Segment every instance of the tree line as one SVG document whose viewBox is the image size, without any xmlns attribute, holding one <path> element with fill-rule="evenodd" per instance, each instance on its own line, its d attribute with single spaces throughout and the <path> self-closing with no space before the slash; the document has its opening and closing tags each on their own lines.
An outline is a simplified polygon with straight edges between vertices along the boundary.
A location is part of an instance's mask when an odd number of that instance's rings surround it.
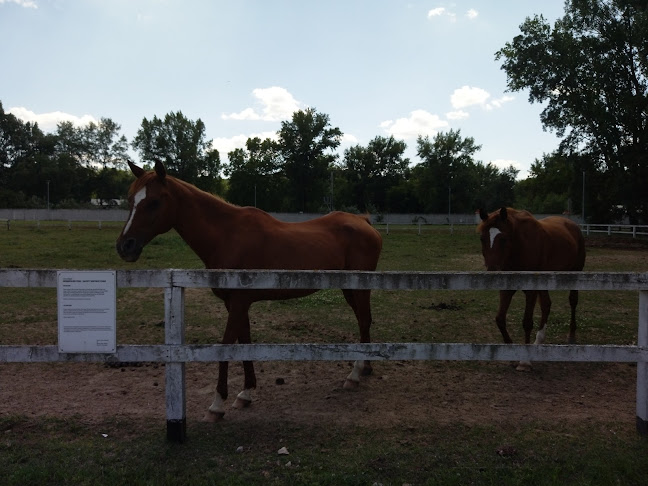
<svg viewBox="0 0 648 486">
<path fill-rule="evenodd" d="M 512 202 L 517 171 L 512 168 L 504 170 L 474 160 L 474 155 L 480 148 L 471 137 L 463 137 L 459 130 L 440 133 L 433 138 L 418 137 L 417 149 L 421 162 L 413 165 L 404 155 L 406 143 L 391 137 L 377 136 L 365 146 L 357 145 L 346 150 L 340 161 L 336 152 L 343 134 L 339 128 L 331 126 L 329 116 L 311 108 L 294 112 L 290 121 L 283 121 L 275 139 L 249 138 L 244 148 L 235 149 L 228 154 L 228 163 L 222 163 L 219 153 L 206 138 L 204 122 L 188 120 L 181 112 L 170 113 L 161 118 L 144 119 L 130 146 L 138 152 L 141 161 L 146 167 L 161 159 L 170 173 L 203 189 L 220 195 L 234 204 L 254 205 L 268 211 L 287 212 L 322 212 L 335 209 L 363 212 L 471 212 L 484 205 L 491 207 Z M 93 199 L 107 201 L 124 198 L 132 177 L 126 166 L 129 145 L 118 124 L 108 118 L 77 128 L 70 122 L 60 122 L 53 133 L 43 133 L 36 124 L 22 121 L 4 110 L 0 102 L 0 143 L 2 147 L 0 170 L 0 205 L 7 207 L 43 207 L 46 196 L 51 207 L 66 207 L 83 205 Z"/>
<path fill-rule="evenodd" d="M 456 129 L 431 137 L 419 137 L 416 142 L 417 161 L 405 157 L 406 142 L 390 137 L 377 136 L 366 145 L 356 145 L 337 155 L 343 133 L 331 124 L 328 115 L 311 108 L 294 112 L 291 119 L 283 122 L 274 139 L 249 138 L 245 146 L 228 153 L 226 164 L 207 138 L 203 121 L 187 119 L 180 111 L 144 120 L 129 146 L 139 154 L 141 164 L 151 166 L 156 159 L 164 162 L 170 173 L 239 205 L 253 205 L 269 211 L 321 212 L 333 209 L 378 213 L 469 213 L 482 206 L 490 210 L 506 204 L 541 213 L 584 213 L 590 222 L 605 222 L 627 217 L 633 223 L 648 222 L 648 117 L 648 7 L 637 0 L 566 0 L 564 16 L 551 25 L 541 16 L 528 17 L 520 26 L 520 33 L 494 55 L 501 64 L 510 91 L 528 91 L 530 103 L 544 103 L 541 119 L 544 128 L 555 132 L 561 139 L 558 148 L 533 162 L 528 179 L 517 181 L 515 168 L 501 169 L 475 159 L 481 145 Z M 116 123 L 107 117 L 81 128 L 62 121 L 53 133 L 44 134 L 35 123 L 25 123 L 5 111 L 0 102 L 0 207 L 42 207 L 45 203 L 45 187 L 49 188 L 48 201 L 54 208 L 86 204 L 92 199 L 107 200 L 124 198 L 131 176 L 125 168 L 129 143 Z"/>
</svg>

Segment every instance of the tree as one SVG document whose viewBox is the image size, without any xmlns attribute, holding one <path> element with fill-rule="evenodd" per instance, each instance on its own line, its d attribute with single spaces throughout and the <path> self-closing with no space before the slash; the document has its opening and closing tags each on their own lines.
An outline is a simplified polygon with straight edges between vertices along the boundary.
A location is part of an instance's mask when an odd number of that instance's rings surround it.
<svg viewBox="0 0 648 486">
<path fill-rule="evenodd" d="M 571 210 L 575 212 L 571 204 L 577 202 L 580 209 L 580 201 L 576 201 L 577 196 L 580 192 L 575 186 L 576 177 L 574 173 L 575 168 L 571 158 L 557 151 L 551 154 L 545 154 L 541 159 L 537 159 L 531 166 L 528 178 L 520 183 L 516 190 L 516 201 L 522 207 L 536 213 L 561 213 Z"/>
<path fill-rule="evenodd" d="M 300 110 L 294 113 L 290 122 L 286 121 L 281 123 L 278 146 L 282 157 L 282 170 L 288 181 L 287 193 L 289 200 L 289 210 L 305 211 L 317 211 L 322 207 L 330 175 L 336 155 L 330 152 L 339 146 L 342 133 L 339 128 L 331 128 L 328 115 L 319 113 L 313 108 L 309 108 L 304 111 Z"/>
<path fill-rule="evenodd" d="M 474 194 L 478 181 L 476 176 L 474 154 L 482 147 L 476 144 L 472 137 L 463 138 L 459 130 L 450 130 L 450 132 L 437 134 L 432 141 L 427 137 L 418 136 L 417 145 L 417 154 L 423 161 L 414 168 L 414 177 L 416 181 L 416 193 L 424 211 L 440 213 L 461 212 L 472 212 L 475 208 Z"/>
<path fill-rule="evenodd" d="M 365 147 L 358 145 L 345 150 L 343 163 L 342 167 L 347 180 L 347 199 L 361 211 L 367 211 L 376 210 L 381 212 L 392 210 L 391 205 L 392 201 L 388 196 L 390 188 L 407 179 L 409 172 L 409 159 L 403 157 L 406 146 L 404 141 L 395 140 L 393 136 L 388 138 L 377 136 Z"/>
<path fill-rule="evenodd" d="M 108 118 L 101 118 L 98 124 L 92 122 L 83 128 L 83 133 L 84 137 L 92 150 L 94 162 L 100 164 L 104 170 L 109 167 L 119 168 L 126 168 L 128 142 L 125 136 L 119 134 L 121 126 Z"/>
<path fill-rule="evenodd" d="M 211 147 L 211 140 L 206 140 L 204 123 L 199 119 L 194 122 L 186 118 L 179 110 L 175 113 L 168 113 L 162 120 L 155 115 L 151 121 L 145 118 L 132 143 L 132 147 L 139 151 L 141 160 L 145 163 L 152 164 L 157 160 L 163 161 L 169 173 L 195 185 L 205 190 L 214 191 L 220 189 L 220 174 L 221 166 L 219 152 Z"/>
<path fill-rule="evenodd" d="M 253 205 L 268 211 L 279 211 L 283 209 L 282 205 L 285 192 L 285 179 L 280 171 L 281 163 L 278 143 L 270 139 L 262 140 L 256 137 L 247 140 L 245 149 L 237 149 L 228 153 L 229 165 L 225 170 L 225 174 L 229 177 L 227 196 L 228 201 L 242 205 Z"/>
<path fill-rule="evenodd" d="M 491 163 L 485 165 L 478 162 L 475 166 L 476 178 L 478 182 L 472 197 L 472 208 L 482 208 L 489 211 L 504 206 L 519 206 L 515 199 L 515 189 L 519 183 L 516 180 L 519 171 L 512 166 L 504 169 L 500 169 Z"/>
<path fill-rule="evenodd" d="M 496 53 L 496 60 L 502 60 L 502 67 L 507 73 L 509 91 L 529 89 L 529 102 L 547 103 L 540 117 L 544 127 L 555 131 L 563 140 L 560 147 L 563 152 L 584 155 L 589 162 L 588 172 L 602 172 L 617 190 L 607 202 L 608 209 L 602 212 L 610 214 L 614 206 L 623 205 L 632 222 L 648 221 L 648 192 L 644 189 L 648 176 L 648 11 L 646 3 L 626 0 L 566 0 L 564 17 L 556 21 L 552 29 L 542 16 L 528 17 L 520 27 L 521 33 Z"/>
</svg>

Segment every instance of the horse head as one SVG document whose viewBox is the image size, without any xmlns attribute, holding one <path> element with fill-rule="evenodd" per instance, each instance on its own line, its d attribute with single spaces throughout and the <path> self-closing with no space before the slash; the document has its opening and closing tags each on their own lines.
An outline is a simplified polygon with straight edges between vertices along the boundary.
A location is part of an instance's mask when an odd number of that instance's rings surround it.
<svg viewBox="0 0 648 486">
<path fill-rule="evenodd" d="M 165 167 L 161 162 L 156 161 L 154 171 L 146 171 L 129 161 L 128 164 L 136 179 L 130 186 L 128 196 L 130 213 L 127 221 L 116 243 L 117 252 L 124 261 L 135 262 L 139 257 L 144 246 L 156 236 L 170 230 L 174 224 L 174 210 L 173 199 L 168 187 L 168 180 Z"/>
<path fill-rule="evenodd" d="M 511 258 L 513 231 L 513 224 L 509 215 L 506 207 L 502 207 L 499 211 L 495 211 L 489 215 L 485 210 L 480 209 L 480 217 L 482 221 L 476 230 L 480 233 L 481 246 L 485 264 L 488 271 L 496 271 L 507 270 L 511 262 Z"/>
</svg>

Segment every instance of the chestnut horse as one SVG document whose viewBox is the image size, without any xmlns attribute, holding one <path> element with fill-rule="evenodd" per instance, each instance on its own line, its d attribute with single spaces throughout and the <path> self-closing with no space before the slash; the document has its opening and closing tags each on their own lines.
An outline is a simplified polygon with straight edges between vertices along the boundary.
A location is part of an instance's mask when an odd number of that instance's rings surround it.
<svg viewBox="0 0 648 486">
<path fill-rule="evenodd" d="M 536 220 L 530 212 L 504 207 L 488 215 L 482 208 L 480 215 L 481 221 L 476 230 L 480 234 L 483 258 L 488 271 L 582 271 L 585 260 L 584 238 L 578 225 L 567 218 L 556 216 Z M 525 343 L 529 345 L 533 326 L 533 315 L 536 299 L 540 299 L 541 318 L 535 344 L 543 344 L 545 336 L 545 328 L 551 308 L 551 301 L 547 290 L 525 290 L 526 302 L 523 323 L 525 334 Z M 506 315 L 516 290 L 502 290 L 496 320 L 497 325 L 506 344 L 513 342 L 506 328 Z M 570 290 L 569 301 L 571 308 L 570 330 L 568 339 L 569 343 L 575 343 L 576 323 L 575 317 L 578 300 L 578 290 Z M 519 370 L 530 370 L 530 363 L 523 362 L 518 366 Z"/>
<path fill-rule="evenodd" d="M 144 246 L 156 236 L 173 228 L 200 258 L 208 269 L 362 270 L 375 271 L 382 246 L 382 239 L 378 231 L 372 227 L 368 217 L 341 212 L 335 212 L 306 222 L 294 223 L 281 222 L 263 211 L 252 207 L 238 207 L 167 174 L 162 163 L 156 162 L 154 171 L 147 171 L 129 162 L 130 169 L 136 177 L 129 190 L 130 215 L 116 243 L 117 252 L 125 261 L 134 262 L 138 259 Z M 228 319 L 222 340 L 222 344 L 251 343 L 249 309 L 254 302 L 262 300 L 278 300 L 309 295 L 317 290 L 247 289 L 212 289 L 213 293 L 223 301 L 228 312 Z M 344 297 L 354 312 L 359 325 L 361 342 L 370 343 L 370 328 L 372 320 L 370 305 L 370 290 L 343 289 Z M 227 376 L 229 362 L 220 362 L 217 392 L 206 416 L 207 420 L 216 421 L 224 415 L 224 402 L 228 396 Z M 251 404 L 251 390 L 257 386 L 252 362 L 244 362 L 244 390 L 236 397 L 233 407 L 240 408 Z M 345 382 L 345 388 L 357 387 L 361 374 L 371 374 L 370 362 L 357 361 Z"/>
</svg>

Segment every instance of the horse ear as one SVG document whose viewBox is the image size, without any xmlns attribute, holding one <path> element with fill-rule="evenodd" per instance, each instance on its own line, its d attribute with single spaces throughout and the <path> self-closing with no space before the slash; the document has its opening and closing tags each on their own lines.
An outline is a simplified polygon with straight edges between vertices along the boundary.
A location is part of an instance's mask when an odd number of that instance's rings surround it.
<svg viewBox="0 0 648 486">
<path fill-rule="evenodd" d="M 140 178 L 145 172 L 145 170 L 135 164 L 129 160 L 128 159 L 128 164 L 133 174 L 138 178 Z"/>
<path fill-rule="evenodd" d="M 164 180 L 166 176 L 166 170 L 162 162 L 158 160 L 156 160 L 155 165 L 155 171 L 158 176 L 161 180 Z"/>
<path fill-rule="evenodd" d="M 488 218 L 488 213 L 482 208 L 480 208 L 479 211 L 479 215 L 482 221 L 486 221 Z"/>
<path fill-rule="evenodd" d="M 500 219 L 504 221 L 506 221 L 508 216 L 507 213 L 507 209 L 506 207 L 502 207 L 500 210 Z"/>
</svg>

